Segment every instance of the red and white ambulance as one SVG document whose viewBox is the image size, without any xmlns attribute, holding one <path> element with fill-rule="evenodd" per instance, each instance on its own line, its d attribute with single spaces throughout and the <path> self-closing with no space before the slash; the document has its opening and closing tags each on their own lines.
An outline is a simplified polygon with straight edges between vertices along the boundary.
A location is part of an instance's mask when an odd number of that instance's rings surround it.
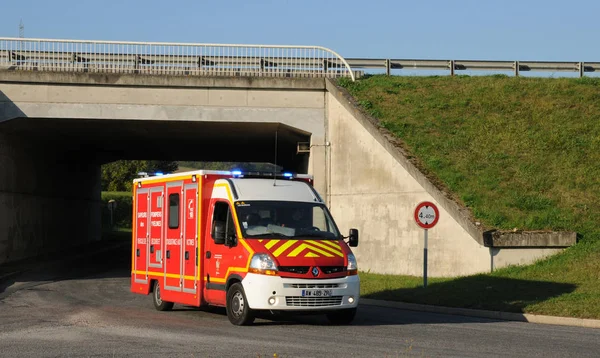
<svg viewBox="0 0 600 358">
<path fill-rule="evenodd" d="M 352 229 L 347 237 L 342 236 L 324 202 L 312 185 L 313 178 L 308 175 L 261 173 L 243 173 L 239 171 L 198 171 L 135 179 L 133 193 L 133 216 L 131 292 L 152 295 L 157 310 L 169 310 L 176 303 L 194 306 L 212 305 L 226 307 L 228 318 L 235 325 L 252 324 L 257 310 L 325 313 L 332 323 L 349 324 L 354 319 L 359 299 L 359 280 L 356 260 L 350 249 L 358 245 L 358 230 Z"/>
</svg>

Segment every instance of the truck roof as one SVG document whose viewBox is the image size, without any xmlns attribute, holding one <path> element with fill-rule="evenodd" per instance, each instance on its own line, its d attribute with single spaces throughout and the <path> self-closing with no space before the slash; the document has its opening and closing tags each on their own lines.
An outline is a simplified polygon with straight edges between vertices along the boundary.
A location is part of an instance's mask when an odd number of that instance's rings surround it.
<svg viewBox="0 0 600 358">
<path fill-rule="evenodd" d="M 214 175 L 231 175 L 230 171 L 205 170 L 204 170 L 193 170 L 195 171 L 179 172 L 170 174 L 150 176 L 146 177 L 136 178 L 133 181 L 134 183 L 148 181 L 154 181 L 157 179 L 168 179 L 182 177 L 188 177 L 195 174 L 198 175 L 205 175 L 205 174 L 209 175 L 213 174 Z"/>
<path fill-rule="evenodd" d="M 233 178 L 245 175 L 258 176 L 262 176 L 266 178 L 271 177 L 271 180 L 273 180 L 273 173 L 261 172 L 248 172 L 230 171 L 208 170 L 195 170 L 193 171 L 181 172 L 164 175 L 156 176 L 152 176 L 140 178 L 134 178 L 133 183 L 148 181 L 154 181 L 158 179 L 171 179 L 181 177 L 188 177 L 192 175 L 222 175 L 229 176 Z M 312 175 L 304 174 L 294 174 L 293 176 L 297 178 L 308 179 L 313 179 Z"/>
<path fill-rule="evenodd" d="M 229 182 L 233 185 L 234 196 L 236 201 L 269 201 L 273 200 L 282 201 L 315 202 L 324 202 L 317 192 L 310 185 L 305 182 L 286 179 L 279 179 L 275 180 L 266 178 L 232 178 L 225 181 Z"/>
</svg>

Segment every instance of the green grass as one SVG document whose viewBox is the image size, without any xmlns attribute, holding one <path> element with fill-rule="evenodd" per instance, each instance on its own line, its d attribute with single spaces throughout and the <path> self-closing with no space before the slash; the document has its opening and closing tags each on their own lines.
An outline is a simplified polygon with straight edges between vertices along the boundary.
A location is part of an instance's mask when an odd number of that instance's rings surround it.
<svg viewBox="0 0 600 358">
<path fill-rule="evenodd" d="M 360 272 L 362 297 L 369 298 L 455 307 L 505 311 L 510 312 L 528 313 L 600 319 L 600 242 L 579 243 L 576 247 L 570 248 L 563 253 L 527 266 L 513 267 L 498 270 L 492 273 L 452 278 L 428 278 L 428 288 L 423 288 L 423 277 L 395 275 L 384 275 L 364 272 Z"/>
<path fill-rule="evenodd" d="M 101 192 L 101 199 L 102 203 L 101 207 L 102 227 L 104 231 L 110 230 L 110 212 L 107 205 L 109 200 L 115 200 L 117 204 L 116 208 L 113 214 L 113 221 L 114 225 L 113 230 L 118 229 L 127 229 L 131 230 L 132 214 L 132 192 Z"/>
<path fill-rule="evenodd" d="M 533 265 L 499 270 L 492 274 L 431 281 L 427 290 L 417 287 L 423 279 L 406 277 L 386 277 L 362 273 L 364 296 L 443 305 L 570 316 L 600 318 L 600 228 L 596 218 L 600 217 L 600 138 L 600 79 L 550 79 L 497 76 L 481 77 L 397 77 L 373 76 L 356 82 L 340 81 L 366 112 L 379 119 L 380 123 L 403 141 L 406 150 L 417 158 L 417 165 L 433 180 L 452 192 L 456 200 L 470 209 L 475 219 L 488 228 L 534 230 L 571 230 L 580 233 L 580 243 L 561 254 Z"/>
</svg>

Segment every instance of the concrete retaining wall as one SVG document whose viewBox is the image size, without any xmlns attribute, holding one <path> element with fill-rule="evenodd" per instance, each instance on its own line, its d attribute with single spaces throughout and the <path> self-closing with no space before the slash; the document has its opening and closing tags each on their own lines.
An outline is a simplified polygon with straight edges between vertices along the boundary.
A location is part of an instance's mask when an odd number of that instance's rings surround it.
<svg viewBox="0 0 600 358">
<path fill-rule="evenodd" d="M 100 238 L 100 171 L 98 165 L 90 164 L 86 160 L 69 161 L 64 158 L 69 156 L 63 151 L 56 151 L 49 147 L 34 144 L 24 138 L 10 137 L 0 134 L 0 264 L 53 251 Z"/>
<path fill-rule="evenodd" d="M 413 210 L 418 203 L 425 200 L 433 201 L 440 209 L 440 220 L 434 229 L 429 230 L 429 276 L 446 276 L 463 275 L 490 270 L 489 250 L 475 241 L 448 213 L 341 103 L 330 93 L 328 97 L 328 121 L 331 163 L 331 182 L 328 196 L 332 213 L 341 229 L 346 231 L 350 228 L 360 228 L 360 244 L 355 250 L 361 270 L 383 273 L 421 275 L 423 271 L 423 230 L 416 225 L 413 218 Z"/>
</svg>

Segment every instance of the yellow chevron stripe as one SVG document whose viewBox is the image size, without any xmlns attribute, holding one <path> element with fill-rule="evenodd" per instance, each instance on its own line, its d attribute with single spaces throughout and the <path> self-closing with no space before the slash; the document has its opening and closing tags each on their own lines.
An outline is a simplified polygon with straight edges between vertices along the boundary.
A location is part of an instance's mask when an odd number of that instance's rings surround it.
<svg viewBox="0 0 600 358">
<path fill-rule="evenodd" d="M 330 246 L 331 246 L 336 249 L 341 250 L 341 248 L 338 242 L 339 241 L 335 241 L 323 240 L 322 243 L 326 244 Z"/>
<path fill-rule="evenodd" d="M 292 252 L 287 255 L 289 257 L 295 257 L 302 251 L 307 248 L 307 245 L 304 243 L 295 248 Z"/>
<path fill-rule="evenodd" d="M 281 240 L 271 240 L 264 246 L 268 249 L 270 249 L 280 241 Z"/>
<path fill-rule="evenodd" d="M 263 239 L 259 239 L 258 241 L 262 243 Z"/>
<path fill-rule="evenodd" d="M 289 254 L 286 256 L 291 257 L 295 257 L 304 250 L 307 249 L 321 254 L 327 257 L 333 257 L 333 255 L 326 251 L 320 249 L 316 247 L 303 243 L 295 249 Z"/>
<path fill-rule="evenodd" d="M 288 240 L 288 241 L 278 248 L 273 254 L 275 257 L 279 257 L 284 251 L 294 244 L 297 243 L 297 240 Z"/>
<path fill-rule="evenodd" d="M 311 252 L 309 252 L 303 257 L 319 257 L 319 256 Z"/>
<path fill-rule="evenodd" d="M 317 247 L 310 245 L 306 244 L 307 248 L 308 248 L 313 251 L 315 251 L 322 254 L 323 255 L 327 257 L 333 257 L 333 255 L 327 251 L 322 250 Z"/>
<path fill-rule="evenodd" d="M 344 257 L 342 252 L 333 248 L 329 246 L 313 240 L 306 241 L 311 244 L 322 248 L 327 250 L 328 252 L 332 252 L 338 256 L 340 257 Z"/>
</svg>

